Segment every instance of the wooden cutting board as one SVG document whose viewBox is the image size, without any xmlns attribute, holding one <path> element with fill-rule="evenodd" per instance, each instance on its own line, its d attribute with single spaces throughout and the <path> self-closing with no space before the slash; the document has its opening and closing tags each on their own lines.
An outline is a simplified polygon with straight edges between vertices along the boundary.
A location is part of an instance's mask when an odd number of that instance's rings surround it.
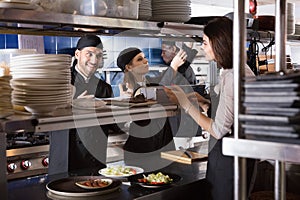
<svg viewBox="0 0 300 200">
<path fill-rule="evenodd" d="M 207 154 L 203 154 L 196 152 L 190 151 L 186 151 L 189 152 L 191 156 L 192 154 L 192 158 L 189 158 L 183 151 L 179 150 L 175 150 L 173 151 L 161 152 L 161 156 L 162 158 L 178 162 L 187 164 L 191 164 L 193 161 L 206 160 L 207 158 Z"/>
</svg>

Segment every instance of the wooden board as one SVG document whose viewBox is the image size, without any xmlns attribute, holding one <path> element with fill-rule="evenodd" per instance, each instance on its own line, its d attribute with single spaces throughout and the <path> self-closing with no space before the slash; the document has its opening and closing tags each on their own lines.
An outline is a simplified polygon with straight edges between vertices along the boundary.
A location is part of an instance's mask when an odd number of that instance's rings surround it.
<svg viewBox="0 0 300 200">
<path fill-rule="evenodd" d="M 192 158 L 189 158 L 183 151 L 179 150 L 175 150 L 173 151 L 161 152 L 161 157 L 165 159 L 172 160 L 178 162 L 187 164 L 191 164 L 194 161 L 202 160 L 206 160 L 208 155 L 199 153 L 198 152 L 188 151 L 192 156 Z"/>
</svg>

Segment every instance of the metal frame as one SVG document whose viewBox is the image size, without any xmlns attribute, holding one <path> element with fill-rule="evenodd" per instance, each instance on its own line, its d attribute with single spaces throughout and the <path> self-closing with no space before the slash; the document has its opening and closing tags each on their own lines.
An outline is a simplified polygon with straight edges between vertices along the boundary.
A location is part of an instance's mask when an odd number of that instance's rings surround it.
<svg viewBox="0 0 300 200">
<path fill-rule="evenodd" d="M 246 158 L 270 159 L 275 160 L 275 173 L 274 196 L 275 200 L 285 200 L 286 196 L 285 162 L 300 163 L 300 159 L 298 155 L 300 154 L 300 145 L 296 144 L 288 144 L 262 141 L 258 141 L 246 139 L 240 139 L 241 131 L 240 129 L 239 118 L 241 107 L 241 102 L 240 98 L 241 90 L 241 84 L 242 80 L 241 75 L 243 72 L 240 66 L 244 65 L 244 61 L 245 57 L 244 52 L 245 31 L 244 16 L 245 0 L 235 0 L 234 33 L 234 93 L 235 103 L 234 112 L 235 134 L 234 139 L 230 138 L 223 138 L 223 153 L 226 155 L 234 156 L 234 183 L 235 188 L 234 191 L 235 200 L 243 200 L 247 199 L 247 195 L 245 186 L 246 176 Z M 277 71 L 286 69 L 285 56 L 286 55 L 285 46 L 287 38 L 286 33 L 286 0 L 276 0 L 276 23 L 275 32 L 277 33 L 275 36 L 276 52 L 275 67 Z"/>
</svg>

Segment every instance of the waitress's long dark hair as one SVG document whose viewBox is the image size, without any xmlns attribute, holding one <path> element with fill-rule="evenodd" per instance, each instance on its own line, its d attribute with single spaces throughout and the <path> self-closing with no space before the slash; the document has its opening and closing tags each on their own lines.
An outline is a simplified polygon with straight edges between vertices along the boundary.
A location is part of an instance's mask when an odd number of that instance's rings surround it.
<svg viewBox="0 0 300 200">
<path fill-rule="evenodd" d="M 215 56 L 216 61 L 219 67 L 221 67 L 225 69 L 229 69 L 233 68 L 233 21 L 226 17 L 219 17 L 212 20 L 205 26 L 204 30 L 204 34 L 209 38 L 211 46 Z"/>
</svg>

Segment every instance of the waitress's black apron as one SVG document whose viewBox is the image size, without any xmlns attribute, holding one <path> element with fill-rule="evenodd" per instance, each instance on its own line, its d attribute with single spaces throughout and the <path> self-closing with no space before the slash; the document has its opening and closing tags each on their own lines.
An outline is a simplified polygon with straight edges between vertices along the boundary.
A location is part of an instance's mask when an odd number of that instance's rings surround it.
<svg viewBox="0 0 300 200">
<path fill-rule="evenodd" d="M 217 140 L 210 136 L 209 147 L 208 160 L 206 178 L 210 185 L 210 199 L 217 200 L 234 200 L 234 157 L 228 156 L 223 155 L 222 150 L 222 139 Z M 247 190 L 249 187 L 253 172 L 255 160 L 251 159 L 247 159 Z M 218 105 L 219 101 L 219 95 L 211 95 L 211 101 L 213 105 Z M 210 110 L 211 116 L 214 120 L 216 114 L 216 110 Z M 223 137 L 230 137 L 234 135 L 227 134 Z M 232 131 L 233 134 L 233 128 Z"/>
</svg>

